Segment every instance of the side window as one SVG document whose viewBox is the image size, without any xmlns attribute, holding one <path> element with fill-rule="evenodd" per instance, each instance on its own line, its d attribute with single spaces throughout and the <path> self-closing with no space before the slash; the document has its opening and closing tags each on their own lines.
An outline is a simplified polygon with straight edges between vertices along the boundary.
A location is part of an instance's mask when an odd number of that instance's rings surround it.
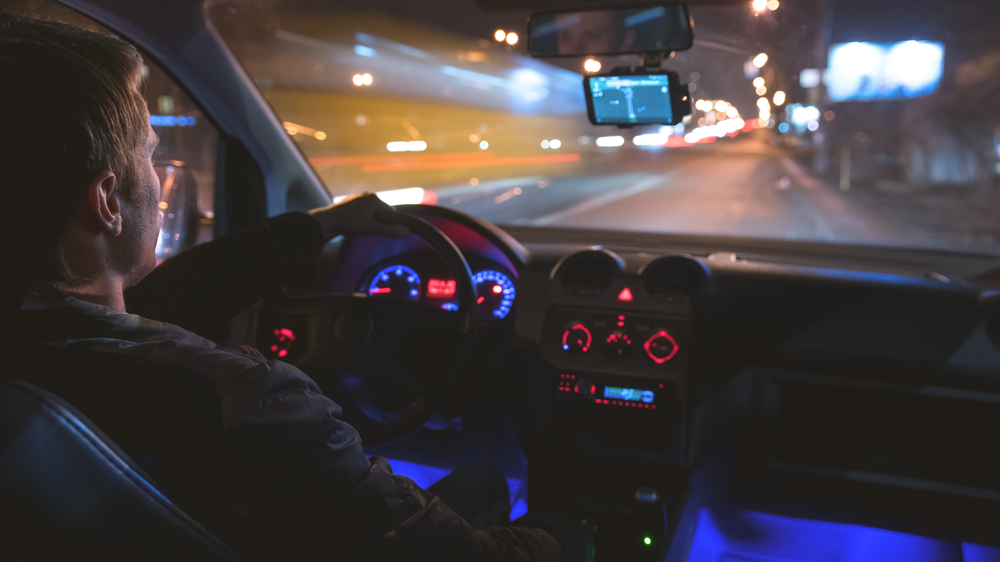
<svg viewBox="0 0 1000 562">
<path fill-rule="evenodd" d="M 147 103 L 153 128 L 161 140 L 153 164 L 161 181 L 161 196 L 159 205 L 163 213 L 160 236 L 157 242 L 156 253 L 159 260 L 166 259 L 191 246 L 211 240 L 213 231 L 216 152 L 219 140 L 218 131 L 181 87 L 157 64 L 144 55 L 144 63 L 141 69 L 143 93 Z M 111 32 L 98 23 L 52 0 L 0 0 L 0 10 L 30 17 L 63 22 L 94 31 Z"/>
<path fill-rule="evenodd" d="M 149 108 L 151 123 L 161 142 L 154 157 L 154 166 L 161 182 L 161 200 L 159 205 L 163 213 L 160 236 L 155 250 L 159 259 L 168 258 L 186 248 L 211 239 L 213 231 L 216 152 L 219 140 L 219 133 L 191 99 L 168 74 L 147 58 L 142 68 L 143 92 Z"/>
</svg>

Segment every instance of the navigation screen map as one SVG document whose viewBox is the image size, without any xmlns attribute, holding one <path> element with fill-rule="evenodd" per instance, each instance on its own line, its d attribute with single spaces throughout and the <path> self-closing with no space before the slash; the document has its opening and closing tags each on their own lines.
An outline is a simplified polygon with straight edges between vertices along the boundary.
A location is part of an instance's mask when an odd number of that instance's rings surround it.
<svg viewBox="0 0 1000 562">
<path fill-rule="evenodd" d="M 612 124 L 647 123 L 652 124 L 672 122 L 672 109 L 668 75 L 658 75 L 628 76 L 594 76 L 589 79 L 592 102 L 594 122 Z"/>
</svg>

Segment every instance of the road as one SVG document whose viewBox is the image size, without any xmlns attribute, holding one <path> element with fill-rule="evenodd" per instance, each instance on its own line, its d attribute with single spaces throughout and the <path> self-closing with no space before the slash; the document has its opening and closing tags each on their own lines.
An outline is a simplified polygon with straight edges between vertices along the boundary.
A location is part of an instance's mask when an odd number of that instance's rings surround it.
<svg viewBox="0 0 1000 562">
<path fill-rule="evenodd" d="M 568 227 L 716 235 L 888 245 L 905 245 L 905 236 L 877 215 L 851 202 L 836 189 L 810 175 L 784 151 L 768 145 L 762 135 L 682 148 L 666 149 L 631 160 L 603 162 L 557 176 L 527 176 L 435 190 L 439 203 L 499 224 Z"/>
</svg>

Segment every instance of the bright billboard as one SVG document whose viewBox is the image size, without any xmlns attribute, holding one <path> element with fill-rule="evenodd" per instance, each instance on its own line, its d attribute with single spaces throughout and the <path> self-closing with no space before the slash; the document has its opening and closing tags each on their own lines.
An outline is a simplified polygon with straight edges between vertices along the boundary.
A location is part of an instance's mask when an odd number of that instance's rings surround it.
<svg viewBox="0 0 1000 562">
<path fill-rule="evenodd" d="M 930 94 L 937 88 L 943 72 L 944 46 L 939 43 L 924 41 L 907 41 L 891 44 L 880 44 L 861 42 L 837 44 L 831 46 L 825 80 L 830 98 L 834 101 L 899 99 L 916 97 Z"/>
</svg>

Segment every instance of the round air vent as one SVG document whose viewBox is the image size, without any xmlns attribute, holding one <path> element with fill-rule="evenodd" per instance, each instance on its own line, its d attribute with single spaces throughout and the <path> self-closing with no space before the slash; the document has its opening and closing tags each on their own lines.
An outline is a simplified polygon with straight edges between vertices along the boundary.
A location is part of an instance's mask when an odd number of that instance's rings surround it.
<svg viewBox="0 0 1000 562">
<path fill-rule="evenodd" d="M 986 329 L 987 334 L 991 342 L 1000 350 L 1000 311 L 997 311 L 992 313 L 987 320 Z"/>
<path fill-rule="evenodd" d="M 663 298 L 681 296 L 692 297 L 700 291 L 704 284 L 708 275 L 703 265 L 695 259 L 683 256 L 666 256 L 657 259 L 646 265 L 640 273 L 646 279 L 646 291 L 654 298 Z"/>
<path fill-rule="evenodd" d="M 601 249 L 592 249 L 576 253 L 563 258 L 553 271 L 553 275 L 557 276 L 563 289 L 569 294 L 580 296 L 587 296 L 600 294 L 609 288 L 615 275 L 621 271 L 624 262 L 620 257 L 609 251 Z"/>
</svg>

